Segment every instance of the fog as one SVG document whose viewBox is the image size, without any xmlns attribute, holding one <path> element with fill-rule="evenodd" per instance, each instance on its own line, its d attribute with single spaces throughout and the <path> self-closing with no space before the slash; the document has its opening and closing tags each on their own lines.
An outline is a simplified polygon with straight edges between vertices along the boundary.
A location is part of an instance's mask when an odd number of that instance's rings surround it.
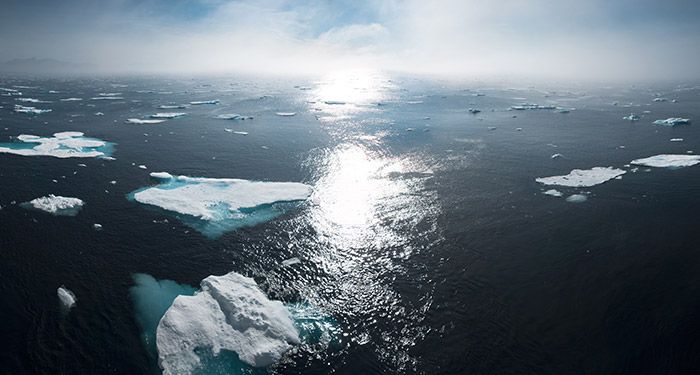
<svg viewBox="0 0 700 375">
<path fill-rule="evenodd" d="M 367 68 L 401 72 L 466 77 L 517 77 L 565 79 L 630 80 L 694 79 L 700 77 L 697 61 L 700 56 L 700 28 L 695 19 L 700 13 L 700 5 L 692 1 L 547 1 L 543 0 L 461 1 L 397 1 L 225 1 L 209 0 L 92 2 L 79 0 L 53 1 L 10 1 L 4 2 L 0 20 L 0 61 L 33 57 L 54 59 L 81 64 L 81 71 L 95 73 L 210 73 L 245 72 L 282 74 L 315 73 L 352 68 Z"/>
</svg>

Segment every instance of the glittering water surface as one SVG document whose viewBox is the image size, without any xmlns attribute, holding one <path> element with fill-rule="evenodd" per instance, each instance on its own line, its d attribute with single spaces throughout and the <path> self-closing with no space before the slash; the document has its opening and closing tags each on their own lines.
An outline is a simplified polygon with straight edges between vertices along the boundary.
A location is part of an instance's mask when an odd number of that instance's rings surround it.
<svg viewBox="0 0 700 375">
<path fill-rule="evenodd" d="M 192 294 L 203 278 L 233 271 L 252 277 L 271 299 L 281 300 L 292 311 L 303 340 L 271 368 L 255 370 L 241 365 L 234 352 L 215 357 L 204 348 L 200 354 L 214 365 L 206 373 L 472 373 L 685 372 L 697 368 L 700 349 L 697 341 L 700 264 L 696 255 L 700 167 L 648 169 L 629 165 L 632 160 L 664 153 L 687 154 L 700 151 L 700 139 L 696 125 L 656 126 L 652 121 L 674 117 L 700 119 L 700 89 L 692 85 L 618 86 L 532 85 L 474 82 L 446 82 L 365 71 L 346 71 L 313 78 L 280 79 L 241 77 L 207 78 L 0 79 L 0 87 L 29 86 L 22 95 L 47 102 L 35 104 L 52 112 L 32 114 L 14 112 L 15 97 L 0 95 L 0 143 L 15 142 L 18 134 L 50 135 L 67 130 L 109 142 L 112 159 L 74 159 L 0 154 L 0 266 L 4 347 L 0 363 L 7 373 L 158 373 L 153 334 L 157 321 L 177 294 Z M 206 236 L 213 224 L 147 207 L 128 199 L 129 193 L 156 184 L 148 175 L 159 170 L 187 176 L 301 182 L 313 186 L 311 197 L 278 210 L 260 212 L 250 225 L 215 226 L 216 235 Z M 588 188 L 542 186 L 535 178 L 568 174 L 571 170 L 610 166 L 625 170 L 623 177 Z M 75 217 L 61 217 L 22 209 L 19 203 L 50 194 L 81 198 L 86 203 Z M 61 313 L 55 290 L 63 284 L 75 293 L 78 303 L 66 314 Z M 155 124 L 126 123 L 165 111 L 162 105 L 187 114 Z M 92 100 L 101 93 L 114 93 L 112 100 Z M 555 187 L 562 197 L 542 193 Z M 661 95 L 678 101 L 653 102 Z M 640 121 L 622 120 L 634 112 Z M 586 198 L 571 204 L 573 195 Z M 247 118 L 230 119 L 233 112 Z"/>
</svg>

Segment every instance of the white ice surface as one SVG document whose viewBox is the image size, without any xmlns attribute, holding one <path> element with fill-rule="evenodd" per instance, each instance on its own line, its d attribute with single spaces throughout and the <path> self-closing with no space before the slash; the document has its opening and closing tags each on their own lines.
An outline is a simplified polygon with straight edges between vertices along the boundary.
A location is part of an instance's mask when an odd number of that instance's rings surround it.
<svg viewBox="0 0 700 375">
<path fill-rule="evenodd" d="M 95 148 L 105 146 L 106 142 L 96 139 L 84 138 L 82 132 L 61 132 L 55 133 L 53 137 L 41 137 L 33 135 L 27 135 L 23 134 L 17 137 L 21 141 L 27 143 L 36 143 L 37 145 L 32 148 L 16 148 L 0 146 L 0 153 L 7 153 L 26 156 L 51 156 L 60 158 L 79 157 L 100 157 L 105 155 L 102 151 L 84 149 L 86 148 Z"/>
<path fill-rule="evenodd" d="M 596 167 L 586 170 L 574 169 L 567 175 L 537 178 L 536 181 L 545 185 L 553 185 L 573 187 L 589 187 L 601 184 L 609 180 L 613 179 L 626 173 L 624 170 L 611 167 Z"/>
<path fill-rule="evenodd" d="M 692 166 L 700 163 L 700 155 L 676 154 L 661 154 L 645 158 L 636 159 L 631 162 L 631 164 L 651 167 L 664 168 L 675 168 Z"/>
</svg>

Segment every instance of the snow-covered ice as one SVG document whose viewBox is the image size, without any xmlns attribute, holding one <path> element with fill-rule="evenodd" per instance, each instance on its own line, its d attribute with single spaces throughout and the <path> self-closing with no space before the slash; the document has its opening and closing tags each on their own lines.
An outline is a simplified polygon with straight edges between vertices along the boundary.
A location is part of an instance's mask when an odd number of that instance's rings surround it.
<svg viewBox="0 0 700 375">
<path fill-rule="evenodd" d="M 564 195 L 556 189 L 549 189 L 551 190 L 544 191 L 543 194 L 552 196 L 556 197 L 560 197 Z"/>
<path fill-rule="evenodd" d="M 23 204 L 22 206 L 26 208 L 31 208 L 43 211 L 60 216 L 76 216 L 84 204 L 84 201 L 78 198 L 58 196 L 51 194 L 47 196 L 37 198 Z"/>
<path fill-rule="evenodd" d="M 573 194 L 566 198 L 566 201 L 572 203 L 581 203 L 587 201 L 587 199 L 588 199 L 586 195 L 578 194 Z"/>
<path fill-rule="evenodd" d="M 163 119 L 146 119 L 130 118 L 126 120 L 126 123 L 137 124 L 156 124 L 161 123 L 167 121 Z"/>
<path fill-rule="evenodd" d="M 524 103 L 525 104 L 518 105 L 514 105 L 509 108 L 512 110 L 550 110 L 557 109 L 557 107 L 556 106 L 548 105 L 540 105 L 536 104 Z"/>
<path fill-rule="evenodd" d="M 160 109 L 183 109 L 187 108 L 187 105 L 161 105 L 157 107 Z"/>
<path fill-rule="evenodd" d="M 220 100 L 216 99 L 212 100 L 198 101 L 193 101 L 188 104 L 195 105 L 200 105 L 215 104 L 219 104 L 220 102 Z"/>
<path fill-rule="evenodd" d="M 246 226 L 252 226 L 271 219 L 283 213 L 284 203 L 305 200 L 312 193 L 312 186 L 294 182 L 266 182 L 235 179 L 174 176 L 166 172 L 153 172 L 150 176 L 161 181 L 159 185 L 138 190 L 130 194 L 130 198 L 140 203 L 155 206 L 184 216 L 179 216 L 184 222 L 210 237 L 217 237 L 227 231 Z"/>
<path fill-rule="evenodd" d="M 202 365 L 197 351 L 208 348 L 215 357 L 223 351 L 231 351 L 236 353 L 242 362 L 255 367 L 265 367 L 277 362 L 288 349 L 301 341 L 289 310 L 279 301 L 271 300 L 261 291 L 253 279 L 232 272 L 222 276 L 210 276 L 202 281 L 200 291 L 193 296 L 178 296 L 158 324 L 156 339 L 160 366 L 165 374 L 175 374 L 190 373 Z"/>
<path fill-rule="evenodd" d="M 111 144 L 107 142 L 97 139 L 84 137 L 82 132 L 64 132 L 56 133 L 51 137 L 42 137 L 34 135 L 28 135 L 22 134 L 16 138 L 21 142 L 5 143 L 0 143 L 0 153 L 7 153 L 26 156 L 51 156 L 60 158 L 79 157 L 108 157 L 111 152 Z"/>
<path fill-rule="evenodd" d="M 572 170 L 568 175 L 536 178 L 536 182 L 546 185 L 553 185 L 573 187 L 589 187 L 601 184 L 622 175 L 626 173 L 624 170 L 611 167 L 596 167 L 586 170 L 576 169 Z"/>
<path fill-rule="evenodd" d="M 47 113 L 52 111 L 52 109 L 40 109 L 33 107 L 29 106 L 15 105 L 14 107 L 14 111 L 20 113 L 38 114 Z"/>
<path fill-rule="evenodd" d="M 284 117 L 296 116 L 296 112 L 276 112 L 276 115 Z"/>
<path fill-rule="evenodd" d="M 700 163 L 700 155 L 676 154 L 661 154 L 645 158 L 636 159 L 631 162 L 631 164 L 651 167 L 664 168 L 676 168 L 692 166 Z"/>
<path fill-rule="evenodd" d="M 157 113 L 150 116 L 151 118 L 158 119 L 171 119 L 183 116 L 187 115 L 185 114 L 187 113 L 179 112 L 164 112 L 162 113 Z"/>
<path fill-rule="evenodd" d="M 245 116 L 235 113 L 230 113 L 228 114 L 220 114 L 216 116 L 217 119 L 230 120 L 246 120 L 254 118 L 251 116 Z"/>
<path fill-rule="evenodd" d="M 57 289 L 57 294 L 63 308 L 67 310 L 71 309 L 75 305 L 77 300 L 75 294 L 64 286 L 62 286 Z"/>
<path fill-rule="evenodd" d="M 635 113 L 632 113 L 628 116 L 623 117 L 623 120 L 632 121 L 639 121 L 640 119 L 640 117 L 639 116 L 634 114 Z"/>
<path fill-rule="evenodd" d="M 659 125 L 668 126 L 672 126 L 688 124 L 690 123 L 690 119 L 680 118 L 668 118 L 666 119 L 661 119 L 654 121 L 654 124 Z"/>
</svg>

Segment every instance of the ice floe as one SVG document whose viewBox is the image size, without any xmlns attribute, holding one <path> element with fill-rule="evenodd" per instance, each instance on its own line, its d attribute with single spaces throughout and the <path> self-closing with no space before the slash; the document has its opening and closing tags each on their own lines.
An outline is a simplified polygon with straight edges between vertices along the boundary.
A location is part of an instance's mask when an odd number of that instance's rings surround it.
<svg viewBox="0 0 700 375">
<path fill-rule="evenodd" d="M 549 189 L 551 190 L 544 191 L 543 194 L 552 196 L 556 197 L 560 197 L 564 195 L 556 189 Z"/>
<path fill-rule="evenodd" d="M 219 104 L 220 102 L 220 100 L 217 99 L 213 100 L 197 101 L 193 101 L 188 104 L 195 105 L 202 105 L 215 104 Z"/>
<path fill-rule="evenodd" d="M 296 116 L 296 112 L 276 112 L 276 115 L 284 117 Z"/>
<path fill-rule="evenodd" d="M 51 194 L 47 196 L 37 198 L 22 204 L 22 207 L 26 208 L 30 208 L 50 213 L 59 216 L 76 216 L 84 204 L 84 201 L 78 198 L 58 196 Z"/>
<path fill-rule="evenodd" d="M 82 98 L 72 97 L 70 98 L 64 98 L 59 100 L 65 102 L 76 101 L 80 101 L 84 100 Z"/>
<path fill-rule="evenodd" d="M 157 107 L 160 109 L 183 109 L 187 108 L 187 105 L 161 105 Z"/>
<path fill-rule="evenodd" d="M 272 219 L 280 215 L 293 202 L 305 200 L 312 193 L 312 186 L 294 182 L 266 182 L 235 179 L 174 176 L 166 172 L 156 172 L 149 175 L 161 181 L 159 185 L 138 190 L 131 193 L 129 198 L 143 204 L 151 205 L 183 216 L 178 216 L 184 223 L 193 227 L 209 237 L 217 237 L 227 231 L 246 226 L 252 226 Z"/>
<path fill-rule="evenodd" d="M 568 202 L 573 203 L 582 203 L 586 201 L 588 199 L 586 195 L 580 194 L 573 194 L 566 198 L 567 203 Z"/>
<path fill-rule="evenodd" d="M 14 111 L 20 113 L 38 114 L 50 112 L 53 110 L 51 109 L 40 109 L 30 106 L 15 105 L 14 107 Z"/>
<path fill-rule="evenodd" d="M 676 154 L 662 154 L 644 158 L 632 160 L 630 164 L 661 168 L 678 168 L 692 166 L 700 163 L 700 155 Z"/>
<path fill-rule="evenodd" d="M 64 286 L 62 286 L 57 289 L 57 295 L 63 309 L 68 310 L 72 308 L 76 304 L 77 300 L 75 294 Z"/>
<path fill-rule="evenodd" d="M 628 116 L 623 117 L 623 120 L 632 121 L 632 122 L 641 120 L 639 116 L 632 113 Z"/>
<path fill-rule="evenodd" d="M 22 97 L 18 97 L 20 98 L 15 98 L 15 100 L 23 102 L 34 103 L 52 103 L 49 101 L 43 101 L 38 99 L 32 98 Z"/>
<path fill-rule="evenodd" d="M 99 96 L 97 97 L 92 97 L 91 100 L 124 100 L 124 98 L 123 97 L 115 96 Z"/>
<path fill-rule="evenodd" d="M 682 142 L 685 140 L 682 138 L 672 138 L 671 137 L 670 142 Z"/>
<path fill-rule="evenodd" d="M 536 104 L 524 103 L 525 104 L 511 106 L 510 109 L 513 110 L 552 110 L 557 109 L 557 107 L 552 105 L 540 105 Z"/>
<path fill-rule="evenodd" d="M 230 120 L 244 120 L 253 119 L 253 117 L 251 116 L 244 116 L 239 114 L 233 113 L 229 113 L 231 114 L 220 114 L 216 116 L 217 119 Z"/>
<path fill-rule="evenodd" d="M 678 118 L 668 118 L 666 119 L 661 119 L 654 121 L 654 124 L 659 125 L 668 126 L 672 126 L 688 124 L 690 123 L 690 119 Z"/>
<path fill-rule="evenodd" d="M 178 112 L 165 112 L 161 113 L 157 113 L 150 116 L 151 118 L 158 119 L 171 119 L 184 116 L 186 115 L 186 113 Z"/>
<path fill-rule="evenodd" d="M 85 137 L 82 132 L 62 132 L 53 134 L 53 137 L 42 137 L 34 135 L 28 135 L 22 134 L 16 138 L 21 142 L 4 143 L 0 143 L 0 153 L 6 153 L 27 156 L 51 156 L 59 158 L 80 157 L 109 157 L 113 144 L 97 139 Z"/>
<path fill-rule="evenodd" d="M 553 185 L 573 187 L 589 187 L 601 184 L 622 175 L 626 173 L 624 170 L 611 167 L 596 167 L 586 170 L 576 169 L 572 170 L 568 175 L 557 176 L 538 178 L 535 179 L 536 182 L 546 185 Z"/>
<path fill-rule="evenodd" d="M 156 124 L 161 123 L 167 121 L 164 119 L 146 119 L 130 118 L 125 121 L 126 123 L 137 124 Z"/>
<path fill-rule="evenodd" d="M 202 362 L 198 354 L 201 349 L 210 349 L 215 358 L 223 351 L 235 352 L 243 363 L 256 367 L 265 367 L 277 362 L 288 349 L 301 341 L 289 310 L 279 301 L 271 300 L 261 291 L 253 279 L 232 272 L 222 276 L 209 276 L 201 282 L 200 291 L 193 296 L 178 296 L 158 324 L 156 337 L 159 361 L 164 374 L 175 374 L 190 373 L 200 367 Z"/>
</svg>

